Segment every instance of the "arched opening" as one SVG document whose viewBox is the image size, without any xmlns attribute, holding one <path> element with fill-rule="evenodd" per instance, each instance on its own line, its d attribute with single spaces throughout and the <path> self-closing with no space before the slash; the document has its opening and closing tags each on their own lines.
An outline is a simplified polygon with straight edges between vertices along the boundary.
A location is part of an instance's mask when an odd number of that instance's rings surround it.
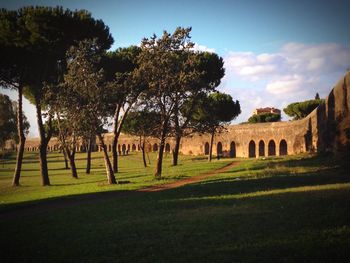
<svg viewBox="0 0 350 263">
<path fill-rule="evenodd" d="M 112 150 L 112 145 L 109 144 L 108 147 L 108 151 L 111 152 Z"/>
<path fill-rule="evenodd" d="M 170 144 L 168 143 L 166 143 L 165 150 L 165 152 L 170 153 Z"/>
<path fill-rule="evenodd" d="M 118 146 L 118 152 L 121 152 L 121 147 L 119 143 Z"/>
<path fill-rule="evenodd" d="M 217 144 L 217 157 L 221 157 L 223 155 L 222 148 L 222 144 L 223 143 L 219 142 Z"/>
<path fill-rule="evenodd" d="M 141 148 L 139 144 L 137 146 L 137 150 L 140 151 L 141 149 L 139 148 Z"/>
<path fill-rule="evenodd" d="M 209 155 L 209 144 L 207 141 L 205 144 L 205 155 Z"/>
<path fill-rule="evenodd" d="M 234 141 L 232 141 L 230 145 L 230 156 L 231 158 L 235 158 L 236 156 L 236 146 Z"/>
<path fill-rule="evenodd" d="M 270 140 L 268 146 L 268 156 L 275 156 L 276 154 L 276 146 L 274 140 Z"/>
<path fill-rule="evenodd" d="M 287 143 L 283 138 L 280 142 L 279 150 L 279 154 L 280 156 L 287 155 L 288 153 L 287 147 Z"/>
<path fill-rule="evenodd" d="M 127 146 L 127 151 L 130 151 L 130 147 L 131 148 L 129 143 Z"/>
<path fill-rule="evenodd" d="M 259 143 L 259 156 L 265 156 L 265 144 L 263 140 L 260 140 Z"/>
<path fill-rule="evenodd" d="M 256 146 L 254 141 L 252 139 L 249 144 L 249 157 L 251 158 L 256 157 Z"/>
<path fill-rule="evenodd" d="M 126 153 L 126 146 L 124 143 L 122 146 L 122 154 L 125 155 Z"/>
<path fill-rule="evenodd" d="M 136 145 L 134 144 L 132 144 L 132 151 L 136 151 Z"/>
<path fill-rule="evenodd" d="M 158 151 L 158 145 L 156 144 L 153 145 L 153 150 L 154 152 Z"/>
</svg>

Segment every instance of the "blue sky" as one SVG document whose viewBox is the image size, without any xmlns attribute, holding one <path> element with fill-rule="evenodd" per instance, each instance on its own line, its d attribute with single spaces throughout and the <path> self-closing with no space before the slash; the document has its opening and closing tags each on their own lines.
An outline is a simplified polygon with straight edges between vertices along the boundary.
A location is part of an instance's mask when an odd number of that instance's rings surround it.
<svg viewBox="0 0 350 263">
<path fill-rule="evenodd" d="M 95 18 L 102 19 L 109 27 L 115 41 L 112 49 L 122 46 L 139 44 L 143 37 L 148 37 L 155 33 L 159 36 L 164 29 L 171 32 L 178 26 L 192 26 L 192 41 L 197 44 L 197 49 L 214 51 L 225 59 L 226 75 L 219 89 L 229 93 L 241 102 L 242 113 L 235 122 L 245 121 L 255 107 L 271 106 L 282 108 L 291 102 L 313 98 L 318 91 L 323 98 L 327 95 L 333 85 L 350 67 L 350 35 L 348 29 L 350 18 L 348 12 L 350 5 L 349 1 L 297 0 L 292 1 L 274 0 L 262 0 L 228 1 L 224 0 L 208 1 L 159 1 L 131 1 L 75 1 L 0 1 L 1 8 L 14 9 L 27 5 L 61 6 L 72 9 L 88 9 Z M 31 137 L 37 135 L 34 108 L 25 102 L 25 112 L 32 125 L 30 132 Z M 14 99 L 16 95 L 12 92 L 1 90 L 1 92 L 8 94 Z M 288 120 L 285 115 L 282 120 Z"/>
</svg>

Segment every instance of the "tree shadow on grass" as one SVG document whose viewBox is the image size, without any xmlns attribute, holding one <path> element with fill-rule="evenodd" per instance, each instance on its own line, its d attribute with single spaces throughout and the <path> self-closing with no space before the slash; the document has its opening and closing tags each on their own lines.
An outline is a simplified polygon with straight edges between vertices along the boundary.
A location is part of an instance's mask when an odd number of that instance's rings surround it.
<svg viewBox="0 0 350 263">
<path fill-rule="evenodd" d="M 350 176 L 344 173 L 338 173 L 340 174 L 324 172 L 326 173 L 313 173 L 293 175 L 282 175 L 260 178 L 236 178 L 229 178 L 208 180 L 201 182 L 188 185 L 178 189 L 168 190 L 177 192 L 173 193 L 186 199 L 186 196 L 197 197 L 213 196 L 241 194 L 262 191 L 270 191 L 276 189 L 285 189 L 297 187 L 327 185 L 327 184 L 350 183 Z"/>
</svg>

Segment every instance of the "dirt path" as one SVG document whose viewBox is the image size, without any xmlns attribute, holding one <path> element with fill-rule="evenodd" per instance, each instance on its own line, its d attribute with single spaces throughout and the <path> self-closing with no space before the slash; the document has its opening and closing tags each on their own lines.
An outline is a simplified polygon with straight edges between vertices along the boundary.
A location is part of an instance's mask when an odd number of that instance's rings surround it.
<svg viewBox="0 0 350 263">
<path fill-rule="evenodd" d="M 188 184 L 195 183 L 214 175 L 227 171 L 233 167 L 239 165 L 239 162 L 231 162 L 225 166 L 215 170 L 199 175 L 160 185 L 152 186 L 133 191 L 126 191 L 120 190 L 94 193 L 72 196 L 65 196 L 48 200 L 40 200 L 37 202 L 20 204 L 0 212 L 0 219 L 9 219 L 42 212 L 48 213 L 52 210 L 86 204 L 96 203 L 116 198 L 127 197 L 131 195 L 152 192 L 157 192 L 180 187 Z"/>
<path fill-rule="evenodd" d="M 200 175 L 187 178 L 183 179 L 170 183 L 159 185 L 152 186 L 138 190 L 136 191 L 143 192 L 156 192 L 175 188 L 183 186 L 188 184 L 195 183 L 214 175 L 225 172 L 238 165 L 239 165 L 239 162 L 232 162 L 221 168 Z"/>
</svg>

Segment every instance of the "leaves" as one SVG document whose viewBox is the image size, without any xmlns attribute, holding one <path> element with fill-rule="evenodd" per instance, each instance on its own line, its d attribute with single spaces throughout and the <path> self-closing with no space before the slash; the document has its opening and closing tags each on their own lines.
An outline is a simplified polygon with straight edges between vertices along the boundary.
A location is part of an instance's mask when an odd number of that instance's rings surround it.
<svg viewBox="0 0 350 263">
<path fill-rule="evenodd" d="M 307 116 L 308 115 L 316 108 L 321 104 L 325 103 L 323 99 L 317 99 L 313 100 L 309 100 L 302 102 L 297 102 L 289 104 L 286 108 L 283 109 L 284 112 L 295 120 L 301 119 Z"/>
</svg>

